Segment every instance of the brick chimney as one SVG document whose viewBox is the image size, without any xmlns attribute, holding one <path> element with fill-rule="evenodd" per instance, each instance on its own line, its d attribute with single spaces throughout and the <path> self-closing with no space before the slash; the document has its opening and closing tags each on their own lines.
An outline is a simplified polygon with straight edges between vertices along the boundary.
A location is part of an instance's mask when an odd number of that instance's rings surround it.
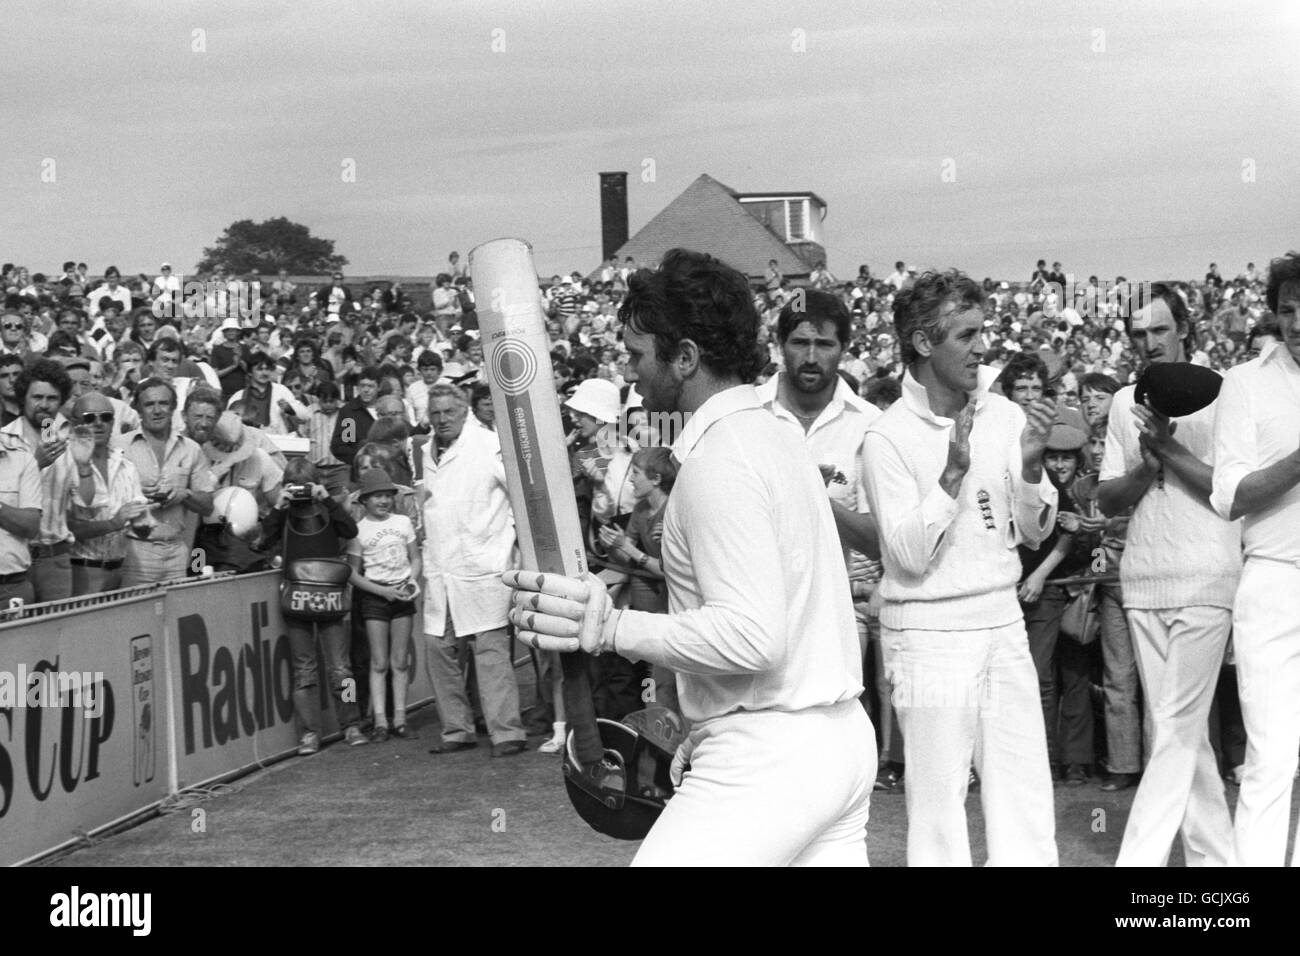
<svg viewBox="0 0 1300 956">
<path fill-rule="evenodd" d="M 599 172 L 600 182 L 602 248 L 602 261 L 606 260 L 625 244 L 629 238 L 628 225 L 627 172 Z"/>
</svg>

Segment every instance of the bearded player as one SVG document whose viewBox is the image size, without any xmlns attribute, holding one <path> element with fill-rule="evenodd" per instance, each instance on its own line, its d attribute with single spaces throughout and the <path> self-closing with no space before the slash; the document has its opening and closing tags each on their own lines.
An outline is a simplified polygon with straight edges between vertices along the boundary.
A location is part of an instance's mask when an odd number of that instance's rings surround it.
<svg viewBox="0 0 1300 956">
<path fill-rule="evenodd" d="M 629 358 L 625 378 L 635 384 L 648 411 L 678 415 L 684 424 L 672 450 L 681 467 L 665 514 L 661 553 L 671 604 L 667 615 L 613 610 L 603 584 L 591 574 L 579 579 L 533 572 L 507 572 L 504 580 L 515 589 L 511 616 L 525 642 L 544 649 L 614 653 L 675 671 L 682 711 L 693 727 L 674 760 L 675 794 L 644 841 L 633 865 L 867 865 L 865 830 L 876 765 L 873 731 L 860 704 L 861 659 L 841 547 L 822 477 L 799 436 L 765 410 L 752 384 L 764 359 L 756 347 L 759 322 L 744 275 L 703 254 L 673 249 L 657 270 L 636 272 L 620 311 Z"/>
</svg>

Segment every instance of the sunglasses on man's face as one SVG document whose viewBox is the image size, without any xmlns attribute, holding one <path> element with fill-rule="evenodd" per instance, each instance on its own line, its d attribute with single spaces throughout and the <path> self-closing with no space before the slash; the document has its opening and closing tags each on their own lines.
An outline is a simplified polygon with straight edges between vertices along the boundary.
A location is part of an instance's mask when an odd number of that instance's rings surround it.
<svg viewBox="0 0 1300 956">
<path fill-rule="evenodd" d="M 2 328 L 7 331 L 21 331 L 25 329 L 25 325 L 22 323 L 3 323 Z"/>
<path fill-rule="evenodd" d="M 90 412 L 81 414 L 80 424 L 89 426 L 97 423 L 106 425 L 113 423 L 115 415 L 112 411 L 96 413 Z"/>
</svg>

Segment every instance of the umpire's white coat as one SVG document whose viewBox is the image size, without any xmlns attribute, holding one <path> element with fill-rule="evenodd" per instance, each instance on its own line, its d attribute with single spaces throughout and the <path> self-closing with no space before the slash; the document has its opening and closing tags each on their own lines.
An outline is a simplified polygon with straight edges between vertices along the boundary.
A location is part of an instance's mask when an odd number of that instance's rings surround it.
<svg viewBox="0 0 1300 956">
<path fill-rule="evenodd" d="M 427 493 L 423 504 L 425 539 L 423 558 L 425 583 L 424 626 L 426 633 L 442 634 L 449 605 L 456 634 L 460 637 L 506 626 L 511 592 L 501 580 L 501 572 L 517 567 L 515 524 L 507 492 L 506 477 L 497 434 L 467 421 L 458 439 L 444 453 L 440 462 L 434 459 L 435 441 L 429 441 L 423 447 L 423 485 Z"/>
</svg>

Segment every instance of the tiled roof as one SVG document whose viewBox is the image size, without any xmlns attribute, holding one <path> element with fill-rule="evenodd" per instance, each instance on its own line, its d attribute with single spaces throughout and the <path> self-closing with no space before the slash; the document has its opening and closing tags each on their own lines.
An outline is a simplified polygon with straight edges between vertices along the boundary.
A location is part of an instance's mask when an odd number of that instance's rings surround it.
<svg viewBox="0 0 1300 956">
<path fill-rule="evenodd" d="M 708 253 L 751 277 L 763 277 L 769 260 L 776 259 L 783 274 L 790 276 L 806 275 L 811 269 L 795 252 L 748 212 L 736 199 L 735 191 L 703 173 L 684 191 L 622 246 L 617 253 L 619 262 L 631 255 L 639 267 L 655 263 L 670 249 L 680 247 Z"/>
</svg>

